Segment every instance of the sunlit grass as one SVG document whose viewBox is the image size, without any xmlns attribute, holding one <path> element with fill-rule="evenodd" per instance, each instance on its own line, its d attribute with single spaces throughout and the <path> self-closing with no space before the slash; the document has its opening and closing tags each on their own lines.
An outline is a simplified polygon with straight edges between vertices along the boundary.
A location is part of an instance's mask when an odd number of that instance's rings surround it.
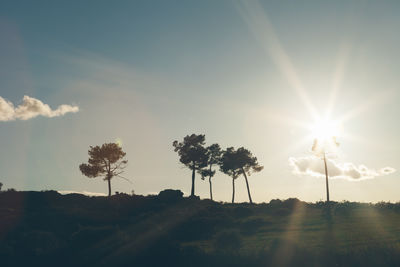
<svg viewBox="0 0 400 267">
<path fill-rule="evenodd" d="M 277 249 L 276 253 L 282 252 L 283 254 L 288 252 L 285 248 L 285 244 L 294 245 L 317 253 L 322 252 L 331 247 L 335 252 L 344 253 L 361 251 L 370 248 L 390 246 L 398 247 L 400 240 L 400 214 L 395 212 L 390 211 L 378 212 L 375 207 L 371 206 L 352 208 L 347 208 L 338 206 L 337 210 L 333 209 L 332 214 L 331 222 L 328 222 L 323 209 L 319 209 L 302 206 L 294 207 L 292 211 L 286 211 L 288 214 L 277 215 L 273 213 L 258 214 L 237 220 L 234 224 L 239 227 L 232 227 L 241 233 L 242 243 L 238 252 L 245 254 L 253 253 L 256 251 L 268 251 L 273 248 Z M 220 249 L 213 246 L 214 239 L 195 242 L 190 242 L 185 245 L 197 246 L 209 253 Z M 253 234 L 243 233 L 240 225 L 256 219 L 263 222 Z M 278 248 L 274 247 L 278 244 Z"/>
</svg>

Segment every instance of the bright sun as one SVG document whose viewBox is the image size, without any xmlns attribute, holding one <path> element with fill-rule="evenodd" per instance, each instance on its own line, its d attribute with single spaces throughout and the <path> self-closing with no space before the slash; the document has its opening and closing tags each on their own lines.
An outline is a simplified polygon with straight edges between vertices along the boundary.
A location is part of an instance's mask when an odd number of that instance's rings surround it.
<svg viewBox="0 0 400 267">
<path fill-rule="evenodd" d="M 340 135 L 341 131 L 341 127 L 339 123 L 329 120 L 321 120 L 316 122 L 311 126 L 311 130 L 313 138 L 318 140 L 321 141 L 326 141 L 331 138 L 333 137 L 337 137 Z"/>
</svg>

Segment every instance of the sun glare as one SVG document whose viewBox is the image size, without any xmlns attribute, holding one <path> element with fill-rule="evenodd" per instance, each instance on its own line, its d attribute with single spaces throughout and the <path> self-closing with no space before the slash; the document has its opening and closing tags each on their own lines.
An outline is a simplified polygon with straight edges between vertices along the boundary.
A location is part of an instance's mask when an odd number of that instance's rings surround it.
<svg viewBox="0 0 400 267">
<path fill-rule="evenodd" d="M 315 122 L 311 127 L 311 131 L 313 138 L 318 140 L 322 142 L 327 140 L 333 137 L 337 137 L 339 136 L 341 132 L 341 128 L 340 124 L 330 120 L 322 120 Z"/>
<path fill-rule="evenodd" d="M 120 147 L 122 147 L 123 143 L 121 138 L 117 138 L 115 141 L 116 144 Z"/>
</svg>

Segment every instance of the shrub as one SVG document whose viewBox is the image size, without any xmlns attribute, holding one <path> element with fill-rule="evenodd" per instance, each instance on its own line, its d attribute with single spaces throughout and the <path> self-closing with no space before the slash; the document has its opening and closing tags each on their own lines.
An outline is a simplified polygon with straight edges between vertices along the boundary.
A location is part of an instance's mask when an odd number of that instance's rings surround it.
<svg viewBox="0 0 400 267">
<path fill-rule="evenodd" d="M 167 189 L 162 191 L 158 194 L 158 198 L 163 201 L 173 201 L 177 200 L 182 199 L 184 193 L 179 190 Z"/>
</svg>

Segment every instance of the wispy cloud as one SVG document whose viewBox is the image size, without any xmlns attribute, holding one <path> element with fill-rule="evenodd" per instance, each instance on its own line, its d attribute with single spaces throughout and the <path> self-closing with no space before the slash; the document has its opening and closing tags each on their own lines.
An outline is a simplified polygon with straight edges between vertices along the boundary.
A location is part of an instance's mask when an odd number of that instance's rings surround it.
<svg viewBox="0 0 400 267">
<path fill-rule="evenodd" d="M 56 191 L 59 193 L 64 195 L 67 194 L 81 194 L 89 196 L 106 196 L 106 194 L 102 193 L 93 192 L 83 191 L 75 191 L 63 190 L 59 190 L 61 191 Z"/>
<path fill-rule="evenodd" d="M 381 176 L 387 175 L 395 172 L 396 170 L 390 167 L 385 167 L 378 170 L 370 169 L 363 165 L 358 165 L 358 166 L 353 163 L 339 163 L 332 159 L 327 159 L 328 172 L 330 178 L 337 178 L 346 179 L 352 181 L 358 181 L 368 179 L 372 179 Z M 308 156 L 304 157 L 300 157 L 296 158 L 293 157 L 289 158 L 289 164 L 293 169 L 293 173 L 297 175 L 306 175 L 316 177 L 325 177 L 325 172 L 324 165 L 321 159 L 314 156 Z"/>
<path fill-rule="evenodd" d="M 60 105 L 56 110 L 51 109 L 50 106 L 37 99 L 28 96 L 24 96 L 21 104 L 15 107 L 13 103 L 1 97 L 0 98 L 0 121 L 24 120 L 28 120 L 34 118 L 38 116 L 42 116 L 50 118 L 62 116 L 68 113 L 75 113 L 79 111 L 79 106 L 64 105 Z"/>
</svg>

